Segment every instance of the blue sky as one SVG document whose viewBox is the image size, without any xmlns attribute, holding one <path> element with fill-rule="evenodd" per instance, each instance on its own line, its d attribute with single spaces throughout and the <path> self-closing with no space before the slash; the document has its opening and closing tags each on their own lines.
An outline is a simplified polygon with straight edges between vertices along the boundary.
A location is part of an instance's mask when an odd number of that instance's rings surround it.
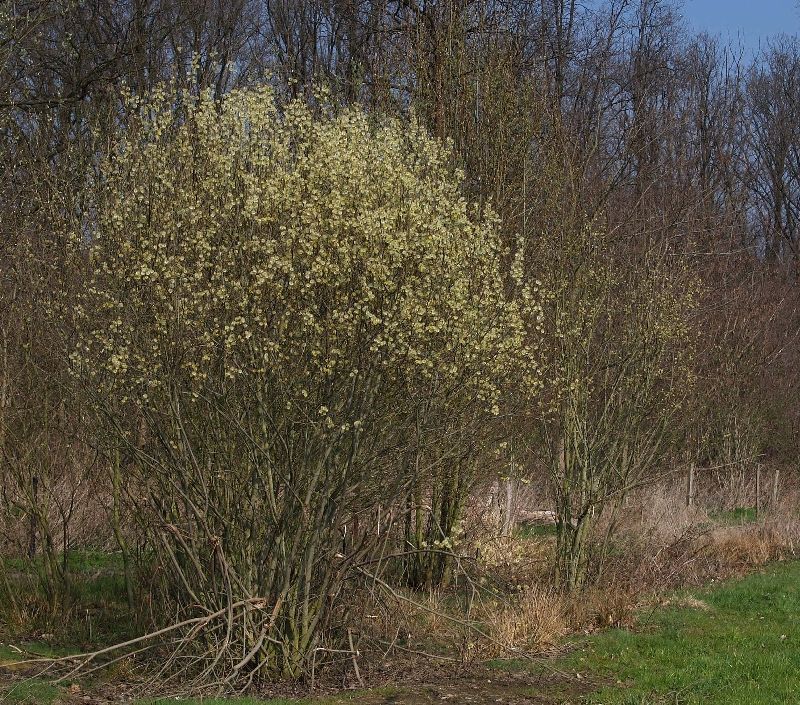
<svg viewBox="0 0 800 705">
<path fill-rule="evenodd" d="M 740 35 L 744 45 L 751 50 L 757 48 L 759 40 L 778 33 L 800 34 L 800 5 L 797 0 L 683 0 L 683 13 L 688 24 L 697 31 L 706 31 L 735 39 Z"/>
</svg>

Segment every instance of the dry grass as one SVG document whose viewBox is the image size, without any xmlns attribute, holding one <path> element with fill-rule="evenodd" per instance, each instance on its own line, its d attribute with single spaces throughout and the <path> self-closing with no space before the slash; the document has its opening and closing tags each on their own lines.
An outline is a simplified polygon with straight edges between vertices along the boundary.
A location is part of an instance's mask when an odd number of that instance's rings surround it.
<svg viewBox="0 0 800 705">
<path fill-rule="evenodd" d="M 550 650 L 555 647 L 568 630 L 567 602 L 564 596 L 547 589 L 536 587 L 526 589 L 511 600 L 494 602 L 486 605 L 481 611 L 481 617 L 492 640 L 479 641 L 481 656 L 486 658 L 503 655 L 504 648 L 529 653 L 538 653 Z"/>
<path fill-rule="evenodd" d="M 759 517 L 749 508 L 735 515 L 714 510 L 715 493 L 697 497 L 693 507 L 686 507 L 685 485 L 673 481 L 639 493 L 625 510 L 613 543 L 614 557 L 608 564 L 602 583 L 605 587 L 615 587 L 640 599 L 644 595 L 744 574 L 766 563 L 795 556 L 800 539 L 800 495 L 792 489 L 782 495 L 781 501 L 771 506 L 764 500 L 766 506 Z"/>
<path fill-rule="evenodd" d="M 669 606 L 679 608 L 694 609 L 704 611 L 708 611 L 712 609 L 710 605 L 704 601 L 690 595 L 685 596 L 681 596 L 670 599 L 663 599 L 658 602 L 659 606 L 664 607 L 668 607 Z"/>
</svg>

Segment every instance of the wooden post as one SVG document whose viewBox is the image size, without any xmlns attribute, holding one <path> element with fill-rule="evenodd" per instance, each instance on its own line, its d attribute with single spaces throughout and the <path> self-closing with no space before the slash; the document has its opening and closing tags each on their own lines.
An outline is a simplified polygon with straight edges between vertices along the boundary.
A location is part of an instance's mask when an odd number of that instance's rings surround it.
<svg viewBox="0 0 800 705">
<path fill-rule="evenodd" d="M 756 517 L 759 517 L 761 513 L 761 467 L 759 463 L 756 469 Z"/>
<path fill-rule="evenodd" d="M 37 519 L 38 489 L 39 480 L 37 476 L 33 476 L 32 481 L 32 503 L 30 515 L 28 556 L 31 560 L 35 557 L 37 545 L 36 539 L 37 525 Z"/>
<path fill-rule="evenodd" d="M 778 502 L 779 484 L 779 468 L 776 467 L 774 474 L 773 482 L 772 495 L 772 510 L 776 507 Z"/>
<path fill-rule="evenodd" d="M 504 506 L 502 510 L 502 522 L 501 535 L 505 537 L 509 537 L 513 535 L 514 529 L 514 505 L 515 481 L 511 476 L 504 479 L 504 490 L 505 498 Z"/>
</svg>

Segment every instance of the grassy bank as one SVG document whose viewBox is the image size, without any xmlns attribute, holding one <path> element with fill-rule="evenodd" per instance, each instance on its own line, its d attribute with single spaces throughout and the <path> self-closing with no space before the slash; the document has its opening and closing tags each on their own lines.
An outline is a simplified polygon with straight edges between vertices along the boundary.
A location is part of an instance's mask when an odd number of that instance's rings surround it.
<svg viewBox="0 0 800 705">
<path fill-rule="evenodd" d="M 796 704 L 800 699 L 800 562 L 791 562 L 774 566 L 748 578 L 674 598 L 665 606 L 641 615 L 634 630 L 610 630 L 590 639 L 569 661 L 576 670 L 615 683 L 591 695 L 587 702 L 609 705 L 658 704 L 751 705 Z"/>
</svg>

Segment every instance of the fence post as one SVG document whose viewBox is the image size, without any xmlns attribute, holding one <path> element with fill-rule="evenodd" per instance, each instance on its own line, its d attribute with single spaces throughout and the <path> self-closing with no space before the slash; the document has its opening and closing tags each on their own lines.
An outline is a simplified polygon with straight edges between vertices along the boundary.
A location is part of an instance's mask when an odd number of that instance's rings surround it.
<svg viewBox="0 0 800 705">
<path fill-rule="evenodd" d="M 32 479 L 32 504 L 30 514 L 29 539 L 28 550 L 28 556 L 31 560 L 35 557 L 37 545 L 36 539 L 37 525 L 38 486 L 39 481 L 38 476 L 34 475 Z"/>
<path fill-rule="evenodd" d="M 779 484 L 779 478 L 780 470 L 776 467 L 774 474 L 772 493 L 772 508 L 776 507 L 778 502 Z"/>
<path fill-rule="evenodd" d="M 761 514 L 761 466 L 762 465 L 758 464 L 756 470 L 756 517 L 759 517 Z"/>
</svg>

